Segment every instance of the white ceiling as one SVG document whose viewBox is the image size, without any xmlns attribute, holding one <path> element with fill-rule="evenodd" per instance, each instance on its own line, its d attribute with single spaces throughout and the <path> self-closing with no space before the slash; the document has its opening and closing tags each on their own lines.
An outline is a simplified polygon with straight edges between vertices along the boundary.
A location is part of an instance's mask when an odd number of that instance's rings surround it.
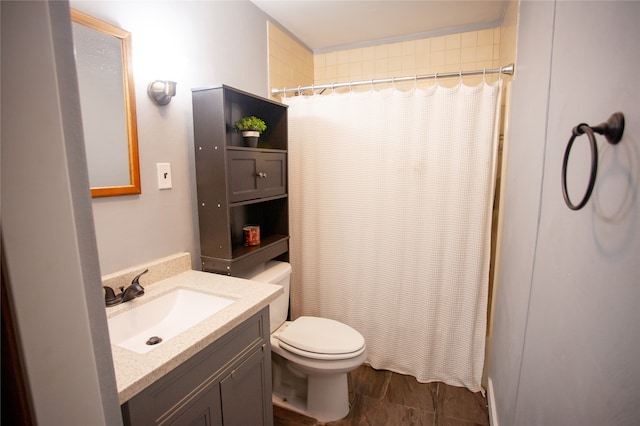
<svg viewBox="0 0 640 426">
<path fill-rule="evenodd" d="M 501 24 L 508 0 L 389 0 L 367 1 L 362 0 L 322 1 L 298 0 L 251 0 L 254 4 L 270 16 L 289 32 L 316 53 L 417 38 L 428 37 L 495 27 Z"/>
</svg>

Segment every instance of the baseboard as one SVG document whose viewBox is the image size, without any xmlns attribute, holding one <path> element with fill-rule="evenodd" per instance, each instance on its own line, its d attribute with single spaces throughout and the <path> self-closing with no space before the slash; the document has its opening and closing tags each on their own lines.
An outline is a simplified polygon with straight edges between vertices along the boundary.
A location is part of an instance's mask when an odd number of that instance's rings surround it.
<svg viewBox="0 0 640 426">
<path fill-rule="evenodd" d="M 495 397 L 492 380 L 489 376 L 488 381 L 487 397 L 489 408 L 489 420 L 491 426 L 499 426 L 498 421 L 496 408 L 495 401 L 494 397 Z"/>
</svg>

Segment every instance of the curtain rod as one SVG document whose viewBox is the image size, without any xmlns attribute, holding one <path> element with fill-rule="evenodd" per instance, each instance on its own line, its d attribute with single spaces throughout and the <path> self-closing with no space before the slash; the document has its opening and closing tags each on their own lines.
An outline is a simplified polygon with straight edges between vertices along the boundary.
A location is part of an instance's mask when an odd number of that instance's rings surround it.
<svg viewBox="0 0 640 426">
<path fill-rule="evenodd" d="M 289 92 L 299 92 L 303 90 L 330 89 L 345 87 L 350 87 L 363 85 L 384 84 L 427 79 L 433 79 L 470 76 L 493 74 L 504 74 L 512 76 L 514 72 L 514 63 L 498 68 L 477 70 L 467 71 L 449 72 L 403 77 L 399 77 L 367 80 L 343 83 L 336 83 L 319 85 L 303 86 L 299 86 L 294 88 L 272 89 L 271 92 L 274 95 L 283 94 Z"/>
</svg>

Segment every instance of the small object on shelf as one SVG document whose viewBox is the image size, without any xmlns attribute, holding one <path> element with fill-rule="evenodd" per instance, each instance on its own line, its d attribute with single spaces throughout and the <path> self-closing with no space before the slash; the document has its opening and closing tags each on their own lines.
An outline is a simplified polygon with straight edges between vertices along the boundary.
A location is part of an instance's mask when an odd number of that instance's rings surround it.
<svg viewBox="0 0 640 426">
<path fill-rule="evenodd" d="M 244 246 L 256 246 L 260 245 L 260 226 L 256 225 L 249 225 L 244 227 L 243 226 L 244 240 Z"/>
<path fill-rule="evenodd" d="M 254 116 L 248 116 L 241 119 L 235 122 L 234 127 L 235 131 L 240 131 L 245 139 L 246 145 L 250 147 L 257 147 L 258 139 L 261 133 L 265 131 L 267 127 L 263 120 Z"/>
</svg>

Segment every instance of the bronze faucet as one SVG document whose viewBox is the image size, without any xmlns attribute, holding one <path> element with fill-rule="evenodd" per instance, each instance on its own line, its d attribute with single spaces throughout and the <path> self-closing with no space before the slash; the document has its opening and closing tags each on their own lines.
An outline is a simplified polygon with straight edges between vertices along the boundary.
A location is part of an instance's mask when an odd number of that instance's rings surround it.
<svg viewBox="0 0 640 426">
<path fill-rule="evenodd" d="M 131 284 L 125 289 L 122 285 L 120 288 L 120 293 L 116 295 L 114 291 L 111 287 L 103 286 L 105 293 L 105 303 L 107 307 L 114 306 L 141 296 L 144 295 L 144 288 L 140 285 L 139 280 L 141 276 L 149 271 L 147 268 L 146 270 L 139 274 L 133 279 Z"/>
</svg>

